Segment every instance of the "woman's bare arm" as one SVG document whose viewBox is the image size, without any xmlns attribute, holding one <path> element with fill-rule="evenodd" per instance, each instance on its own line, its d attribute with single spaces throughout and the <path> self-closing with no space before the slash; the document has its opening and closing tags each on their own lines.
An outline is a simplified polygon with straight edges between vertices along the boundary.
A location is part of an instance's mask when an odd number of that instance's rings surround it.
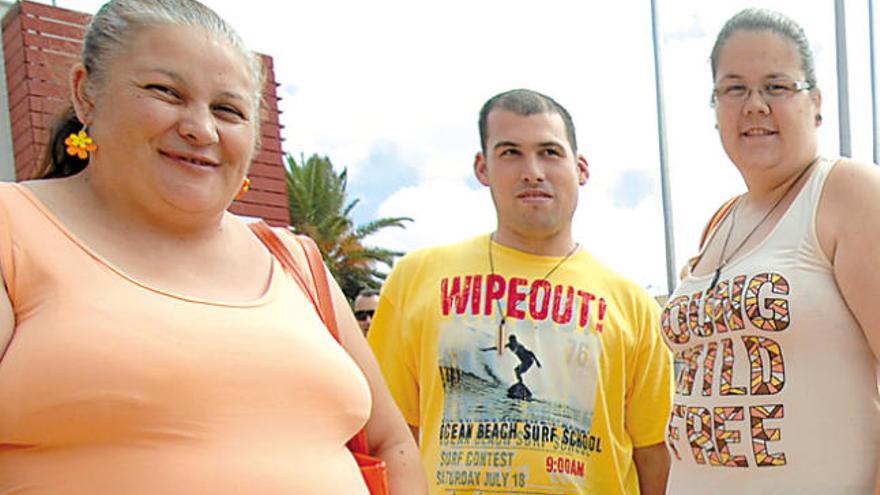
<svg viewBox="0 0 880 495">
<path fill-rule="evenodd" d="M 417 447 L 411 432 L 395 403 L 385 383 L 378 365 L 351 311 L 343 293 L 331 277 L 330 282 L 336 316 L 343 346 L 361 368 L 369 383 L 373 400 L 371 413 L 366 430 L 372 454 L 384 460 L 388 467 L 390 490 L 393 495 L 418 495 L 427 494 L 427 483 Z"/>
<path fill-rule="evenodd" d="M 817 216 L 817 233 L 821 247 L 833 264 L 834 277 L 844 300 L 863 331 L 876 360 L 880 355 L 880 306 L 875 302 L 880 290 L 880 206 L 880 171 L 877 166 L 856 163 L 845 159 L 836 165 L 827 179 Z M 880 466 L 875 469 L 876 486 L 875 493 L 880 494 Z"/>
<path fill-rule="evenodd" d="M 0 361 L 4 355 L 12 338 L 15 322 L 14 314 L 5 284 L 0 282 Z"/>
</svg>

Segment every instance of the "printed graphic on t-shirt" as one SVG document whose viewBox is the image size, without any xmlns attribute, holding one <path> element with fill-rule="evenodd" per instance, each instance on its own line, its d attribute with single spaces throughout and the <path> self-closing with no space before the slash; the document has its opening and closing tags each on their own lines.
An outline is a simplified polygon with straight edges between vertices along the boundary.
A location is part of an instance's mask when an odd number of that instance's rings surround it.
<svg viewBox="0 0 880 495">
<path fill-rule="evenodd" d="M 678 296 L 669 302 L 662 316 L 662 330 L 675 355 L 676 393 L 667 433 L 667 441 L 677 461 L 722 468 L 765 467 L 786 466 L 787 460 L 783 446 L 785 406 L 781 396 L 786 382 L 784 353 L 780 341 L 789 327 L 789 283 L 782 274 L 771 272 L 749 276 L 740 275 L 721 281 L 714 289 Z"/>
<path fill-rule="evenodd" d="M 600 342 L 594 327 L 605 308 L 604 299 L 565 285 L 553 285 L 545 280 L 531 280 L 479 274 L 444 279 L 441 283 L 443 320 L 440 327 L 438 362 L 444 391 L 444 412 L 439 433 L 439 462 L 431 473 L 448 494 L 517 493 L 552 494 L 582 493 L 590 477 L 585 460 L 606 448 L 601 437 L 590 433 L 599 374 Z M 505 318 L 504 326 L 500 325 L 499 305 Z"/>
</svg>

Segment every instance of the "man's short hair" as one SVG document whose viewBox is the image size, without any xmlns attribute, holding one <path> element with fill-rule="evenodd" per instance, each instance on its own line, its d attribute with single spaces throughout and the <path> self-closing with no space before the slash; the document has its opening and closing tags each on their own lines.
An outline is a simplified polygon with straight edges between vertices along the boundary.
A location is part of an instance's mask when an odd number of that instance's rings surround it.
<svg viewBox="0 0 880 495">
<path fill-rule="evenodd" d="M 357 294 L 356 299 L 359 298 L 365 298 L 375 296 L 379 296 L 380 292 L 379 291 L 375 289 L 368 288 L 362 290 Z"/>
<path fill-rule="evenodd" d="M 524 116 L 551 112 L 560 115 L 564 123 L 567 137 L 573 153 L 577 154 L 577 147 L 574 124 L 570 114 L 563 106 L 547 95 L 528 89 L 514 89 L 495 95 L 484 104 L 480 111 L 478 124 L 482 151 L 485 155 L 487 144 L 487 124 L 489 113 L 496 108 L 500 108 Z"/>
</svg>

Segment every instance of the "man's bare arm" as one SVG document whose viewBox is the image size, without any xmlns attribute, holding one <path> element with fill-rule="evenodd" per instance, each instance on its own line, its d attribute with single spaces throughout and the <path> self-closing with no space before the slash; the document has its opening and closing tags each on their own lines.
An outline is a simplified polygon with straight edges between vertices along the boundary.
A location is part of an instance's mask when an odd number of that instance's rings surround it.
<svg viewBox="0 0 880 495">
<path fill-rule="evenodd" d="M 419 437 L 420 431 L 418 426 L 408 425 L 417 445 L 419 445 Z"/>
<path fill-rule="evenodd" d="M 666 488 L 671 459 L 665 443 L 654 444 L 656 445 L 633 449 L 633 458 L 639 478 L 640 491 L 642 495 L 664 495 L 666 492 Z"/>
</svg>

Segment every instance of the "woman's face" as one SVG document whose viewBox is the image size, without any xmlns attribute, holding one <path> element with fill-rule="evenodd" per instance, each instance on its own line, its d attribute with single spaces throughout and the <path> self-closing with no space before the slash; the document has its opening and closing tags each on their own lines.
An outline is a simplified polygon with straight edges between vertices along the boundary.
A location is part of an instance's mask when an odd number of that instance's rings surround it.
<svg viewBox="0 0 880 495">
<path fill-rule="evenodd" d="M 734 164 L 743 172 L 768 169 L 775 166 L 801 166 L 813 159 L 817 152 L 816 130 L 821 98 L 818 89 L 801 90 L 799 85 L 805 78 L 800 57 L 795 45 L 787 39 L 770 31 L 758 31 L 740 30 L 731 35 L 723 46 L 717 61 L 715 86 L 716 118 L 723 147 Z"/>
<path fill-rule="evenodd" d="M 226 208 L 239 189 L 255 149 L 256 130 L 259 123 L 255 84 L 243 55 L 226 41 L 199 27 L 167 25 L 146 28 L 127 43 L 125 51 L 109 60 L 102 73 L 104 78 L 88 87 L 84 82 L 78 85 L 74 74 L 78 116 L 88 125 L 98 147 L 89 169 L 96 182 L 105 181 L 119 194 L 152 208 L 191 213 L 220 213 Z"/>
</svg>

